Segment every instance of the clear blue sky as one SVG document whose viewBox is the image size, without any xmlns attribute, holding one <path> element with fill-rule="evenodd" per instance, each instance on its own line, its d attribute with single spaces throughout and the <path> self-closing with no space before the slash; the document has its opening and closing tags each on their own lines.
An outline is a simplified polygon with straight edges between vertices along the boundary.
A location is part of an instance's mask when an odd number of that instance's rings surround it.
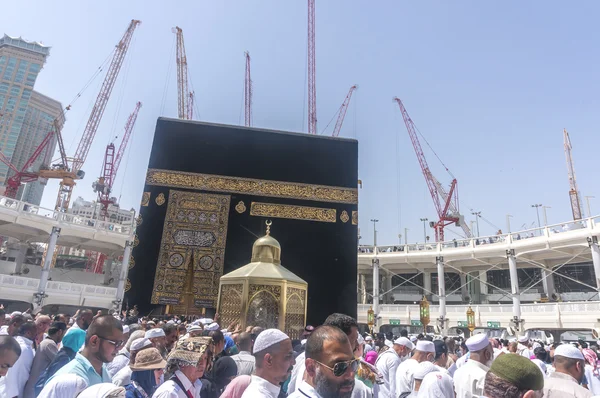
<svg viewBox="0 0 600 398">
<path fill-rule="evenodd" d="M 396 243 L 398 233 L 409 227 L 409 242 L 423 241 L 421 217 L 435 218 L 435 211 L 397 106 L 391 100 L 399 95 L 419 129 L 459 181 L 461 209 L 471 220 L 470 207 L 504 230 L 506 213 L 513 214 L 512 229 L 537 221 L 532 203 L 548 205 L 548 223 L 558 223 L 571 219 L 562 132 L 565 126 L 571 133 L 577 177 L 582 195 L 594 195 L 591 212 L 600 213 L 600 191 L 596 180 L 600 116 L 597 32 L 600 4 L 593 0 L 568 3 L 557 1 L 399 1 L 317 0 L 317 105 L 320 130 L 328 123 L 353 83 L 360 85 L 347 114 L 342 136 L 359 139 L 359 175 L 363 182 L 359 206 L 362 243 L 372 243 L 372 218 L 379 218 L 379 244 Z M 122 131 L 126 118 L 138 100 L 144 102 L 127 158 L 123 162 L 114 188 L 124 208 L 139 206 L 155 123 L 159 115 L 175 117 L 177 113 L 172 27 L 178 25 L 184 29 L 189 64 L 201 120 L 233 124 L 242 122 L 244 50 L 251 51 L 254 88 L 254 126 L 293 131 L 306 130 L 305 116 L 306 48 L 306 0 L 182 1 L 167 5 L 164 1 L 29 1 L 3 3 L 0 18 L 0 31 L 52 46 L 51 55 L 39 76 L 35 89 L 67 104 L 84 85 L 120 38 L 132 17 L 142 21 L 84 168 L 88 176 L 75 187 L 74 196 L 95 197 L 90 186 L 100 171 L 105 144 Z M 100 77 L 74 105 L 63 132 L 68 152 L 73 154 L 101 81 Z M 435 175 L 446 184 L 451 180 L 430 151 L 425 151 Z M 54 206 L 58 183 L 52 181 L 46 189 L 42 205 Z M 482 235 L 495 233 L 495 229 L 483 221 L 480 225 Z"/>
</svg>

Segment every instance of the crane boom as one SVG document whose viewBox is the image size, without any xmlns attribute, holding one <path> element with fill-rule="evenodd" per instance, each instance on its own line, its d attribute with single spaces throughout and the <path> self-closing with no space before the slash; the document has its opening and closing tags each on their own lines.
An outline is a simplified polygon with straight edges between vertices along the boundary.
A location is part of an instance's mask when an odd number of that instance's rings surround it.
<svg viewBox="0 0 600 398">
<path fill-rule="evenodd" d="M 89 118 L 80 142 L 74 156 L 72 169 L 75 172 L 79 171 L 85 162 L 90 148 L 98 128 L 118 75 L 122 66 L 136 27 L 140 24 L 140 20 L 132 20 L 129 25 L 124 35 L 116 47 L 114 55 L 103 83 Z"/>
<path fill-rule="evenodd" d="M 568 173 L 569 185 L 570 188 L 569 193 L 572 211 L 573 216 L 574 220 L 579 220 L 583 218 L 582 205 L 581 207 L 580 196 L 579 191 L 577 187 L 573 161 L 572 156 L 572 147 L 570 139 L 569 134 L 566 129 L 563 130 L 564 140 L 564 144 L 566 159 Z"/>
<path fill-rule="evenodd" d="M 308 58 L 308 130 L 309 134 L 317 134 L 317 120 L 316 97 L 316 72 L 315 33 L 315 0 L 308 0 L 308 48 L 307 50 Z"/>
<path fill-rule="evenodd" d="M 402 102 L 398 97 L 394 97 L 394 101 L 398 104 L 410 138 L 431 196 L 439 219 L 434 225 L 436 238 L 436 241 L 443 241 L 444 237 L 444 227 L 454 223 L 462 228 L 469 238 L 471 235 L 470 230 L 463 221 L 463 217 L 459 214 L 457 183 L 455 177 L 451 183 L 450 188 L 447 192 L 440 182 L 433 176 L 426 159 L 419 140 L 416 128 L 414 124 Z"/>
<path fill-rule="evenodd" d="M 252 123 L 252 97 L 253 91 L 252 87 L 251 72 L 250 65 L 251 67 L 251 60 L 248 50 L 245 53 L 246 64 L 245 71 L 245 83 L 244 87 L 245 107 L 245 126 L 250 127 Z"/>
<path fill-rule="evenodd" d="M 340 108 L 337 121 L 332 134 L 333 137 L 338 137 L 345 118 L 349 103 L 353 93 L 357 89 L 358 85 L 353 85 L 350 89 L 345 99 Z"/>
<path fill-rule="evenodd" d="M 98 200 L 101 204 L 101 216 L 104 218 L 107 214 L 108 206 L 115 203 L 114 198 L 111 198 L 112 188 L 122 159 L 138 116 L 139 111 L 142 105 L 142 102 L 137 102 L 134 110 L 130 115 L 126 123 L 122 140 L 118 150 L 116 152 L 114 143 L 107 144 L 105 155 L 102 167 L 102 175 L 93 185 L 94 191 L 98 193 Z"/>
<path fill-rule="evenodd" d="M 188 78 L 188 68 L 187 59 L 184 41 L 183 32 L 180 27 L 176 27 L 172 29 L 176 36 L 176 57 L 177 71 L 178 93 L 178 116 L 180 119 L 189 120 L 193 114 L 191 109 L 193 102 L 193 93 L 190 92 Z"/>
</svg>

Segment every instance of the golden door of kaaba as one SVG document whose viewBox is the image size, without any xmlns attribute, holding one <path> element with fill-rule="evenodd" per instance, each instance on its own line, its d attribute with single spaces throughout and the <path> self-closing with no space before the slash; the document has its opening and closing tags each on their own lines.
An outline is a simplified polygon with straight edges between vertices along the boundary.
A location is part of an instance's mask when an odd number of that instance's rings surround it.
<svg viewBox="0 0 600 398">
<path fill-rule="evenodd" d="M 253 243 L 265 233 L 265 220 L 272 219 L 278 230 L 277 239 L 285 250 L 282 260 L 286 267 L 308 284 L 307 298 L 300 299 L 296 306 L 306 305 L 307 322 L 317 324 L 334 311 L 356 316 L 356 308 L 358 197 L 357 186 L 358 143 L 354 140 L 314 136 L 251 128 L 160 118 L 157 124 L 145 182 L 126 290 L 125 306 L 137 305 L 141 313 L 164 310 L 167 305 L 172 313 L 201 313 L 205 308 L 208 316 L 215 313 L 220 277 L 247 264 Z"/>
</svg>

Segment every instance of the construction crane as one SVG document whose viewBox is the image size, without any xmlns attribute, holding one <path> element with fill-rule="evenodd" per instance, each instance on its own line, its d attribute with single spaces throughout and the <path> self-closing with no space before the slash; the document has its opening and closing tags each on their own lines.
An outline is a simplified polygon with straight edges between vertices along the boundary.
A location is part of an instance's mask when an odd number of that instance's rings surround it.
<svg viewBox="0 0 600 398">
<path fill-rule="evenodd" d="M 132 39 L 134 31 L 141 21 L 132 19 L 125 33 L 117 45 L 107 73 L 93 107 L 89 118 L 76 151 L 74 157 L 70 158 L 66 156 L 62 140 L 59 133 L 59 149 L 61 157 L 61 163 L 53 165 L 52 169 L 40 170 L 39 176 L 43 178 L 54 178 L 61 179 L 58 195 L 55 207 L 55 211 L 66 212 L 70 203 L 73 188 L 76 183 L 75 181 L 83 178 L 85 174 L 81 169 L 86 159 L 108 102 Z"/>
<path fill-rule="evenodd" d="M 345 118 L 349 103 L 353 93 L 358 87 L 357 85 L 353 85 L 350 89 L 344 101 L 340 107 L 337 121 L 332 134 L 333 137 L 338 137 Z"/>
<path fill-rule="evenodd" d="M 245 58 L 246 62 L 245 71 L 244 98 L 245 98 L 245 126 L 250 127 L 252 123 L 252 84 L 250 67 L 251 65 L 251 59 L 248 51 L 245 51 Z"/>
<path fill-rule="evenodd" d="M 171 30 L 176 34 L 176 57 L 177 71 L 178 93 L 178 117 L 181 119 L 188 120 L 192 119 L 193 111 L 194 93 L 190 91 L 188 79 L 188 66 L 183 34 L 181 27 L 176 27 Z"/>
<path fill-rule="evenodd" d="M 307 48 L 308 60 L 307 64 L 308 70 L 308 130 L 309 134 L 317 134 L 317 121 L 316 98 L 316 69 L 315 64 L 316 60 L 315 47 L 315 0 L 308 0 L 308 50 Z"/>
<path fill-rule="evenodd" d="M 112 142 L 107 145 L 104 159 L 102 167 L 102 174 L 92 185 L 94 190 L 98 195 L 98 202 L 101 203 L 101 210 L 100 215 L 102 219 L 106 219 L 108 206 L 116 203 L 116 198 L 110 196 L 112 192 L 112 188 L 118 172 L 120 164 L 131 135 L 138 116 L 139 111 L 142 105 L 142 102 L 137 102 L 134 110 L 130 115 L 126 123 L 122 140 L 117 152 L 115 152 L 115 146 Z"/>
<path fill-rule="evenodd" d="M 564 144 L 566 159 L 568 173 L 569 183 L 570 188 L 569 193 L 572 211 L 573 216 L 574 220 L 579 220 L 583 218 L 583 215 L 579 191 L 577 187 L 575 174 L 573 161 L 572 156 L 572 147 L 570 139 L 569 134 L 566 129 L 563 130 L 564 140 Z"/>
<path fill-rule="evenodd" d="M 444 241 L 444 228 L 449 225 L 454 224 L 458 227 L 461 227 L 465 233 L 467 238 L 471 236 L 471 232 L 464 220 L 464 216 L 460 215 L 459 208 L 457 182 L 456 178 L 446 169 L 453 178 L 448 192 L 442 185 L 433 175 L 429 167 L 417 135 L 417 129 L 405 108 L 400 98 L 394 97 L 394 101 L 398 103 L 401 112 L 417 157 L 420 165 L 436 209 L 439 220 L 433 224 L 436 241 Z"/>
<path fill-rule="evenodd" d="M 46 151 L 46 155 L 42 163 L 43 164 L 47 163 L 50 143 L 55 136 L 55 131 L 49 131 L 46 135 L 20 170 L 18 170 L 4 154 L 0 152 L 0 161 L 6 164 L 14 173 L 13 175 L 6 180 L 6 187 L 4 196 L 15 199 L 18 191 L 22 183 L 26 183 L 36 181 L 38 180 L 38 172 L 31 170 L 34 162 L 39 158 L 43 151 Z"/>
</svg>

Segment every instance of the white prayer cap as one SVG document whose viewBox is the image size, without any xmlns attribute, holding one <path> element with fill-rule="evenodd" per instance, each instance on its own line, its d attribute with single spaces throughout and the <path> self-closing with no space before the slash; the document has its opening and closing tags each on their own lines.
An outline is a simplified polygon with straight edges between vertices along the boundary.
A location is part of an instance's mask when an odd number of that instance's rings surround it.
<svg viewBox="0 0 600 398">
<path fill-rule="evenodd" d="M 517 342 L 517 339 L 515 338 L 511 338 L 510 340 L 509 338 L 509 343 Z"/>
<path fill-rule="evenodd" d="M 11 318 L 17 315 L 22 315 L 22 313 L 18 311 L 15 311 L 10 314 Z"/>
<path fill-rule="evenodd" d="M 219 330 L 219 326 L 215 321 L 204 328 L 205 330 L 210 331 L 214 331 Z"/>
<path fill-rule="evenodd" d="M 425 340 L 421 340 L 417 342 L 416 349 L 418 351 L 431 353 L 435 353 L 435 346 L 433 342 Z"/>
<path fill-rule="evenodd" d="M 209 324 L 213 323 L 213 319 L 209 318 L 202 318 L 198 320 L 200 323 L 205 324 Z"/>
<path fill-rule="evenodd" d="M 385 344 L 388 348 L 392 348 L 394 343 L 388 340 L 385 340 Z"/>
<path fill-rule="evenodd" d="M 410 340 L 405 337 L 400 337 L 394 341 L 394 345 L 395 344 L 407 347 L 408 349 L 412 351 L 414 349 L 414 345 Z"/>
<path fill-rule="evenodd" d="M 371 341 L 373 340 L 372 336 L 368 335 L 365 337 L 365 341 Z"/>
<path fill-rule="evenodd" d="M 538 348 L 543 346 L 540 343 L 536 342 L 535 341 L 532 345 L 532 349 L 536 350 L 534 349 Z"/>
<path fill-rule="evenodd" d="M 476 352 L 482 350 L 487 347 L 490 343 L 488 338 L 486 334 L 485 333 L 481 333 L 470 337 L 471 338 L 467 339 L 465 343 L 469 351 Z"/>
<path fill-rule="evenodd" d="M 439 370 L 433 363 L 426 361 L 419 363 L 415 369 L 413 375 L 414 379 L 419 380 L 423 380 L 425 376 L 429 373 L 439 371 Z"/>
<path fill-rule="evenodd" d="M 123 328 L 123 333 L 128 333 L 130 332 L 129 327 L 128 325 L 124 325 Z"/>
<path fill-rule="evenodd" d="M 145 334 L 145 338 L 149 339 L 152 338 L 166 337 L 164 330 L 161 328 L 152 328 L 154 329 L 147 330 Z"/>
<path fill-rule="evenodd" d="M 524 343 L 529 341 L 529 338 L 526 336 L 519 336 L 518 338 L 518 342 L 520 343 Z"/>
<path fill-rule="evenodd" d="M 289 339 L 289 336 L 283 332 L 277 329 L 266 329 L 258 335 L 255 341 L 253 349 L 253 353 L 260 352 L 272 346 L 285 340 Z"/>
<path fill-rule="evenodd" d="M 201 326 L 197 325 L 192 325 L 187 329 L 188 333 L 191 332 L 199 332 L 203 330 Z"/>
<path fill-rule="evenodd" d="M 570 344 L 561 344 L 556 348 L 554 353 L 555 357 L 558 356 L 574 359 L 584 360 L 584 356 L 583 355 L 579 349 Z"/>
<path fill-rule="evenodd" d="M 171 325 L 169 324 L 174 324 L 176 323 L 172 320 L 170 320 L 165 323 Z"/>
<path fill-rule="evenodd" d="M 410 336 L 410 341 L 414 343 L 418 340 L 416 336 Z"/>
<path fill-rule="evenodd" d="M 152 345 L 152 343 L 146 338 L 140 338 L 133 341 L 130 347 L 130 351 L 138 351 L 148 346 Z"/>
</svg>

